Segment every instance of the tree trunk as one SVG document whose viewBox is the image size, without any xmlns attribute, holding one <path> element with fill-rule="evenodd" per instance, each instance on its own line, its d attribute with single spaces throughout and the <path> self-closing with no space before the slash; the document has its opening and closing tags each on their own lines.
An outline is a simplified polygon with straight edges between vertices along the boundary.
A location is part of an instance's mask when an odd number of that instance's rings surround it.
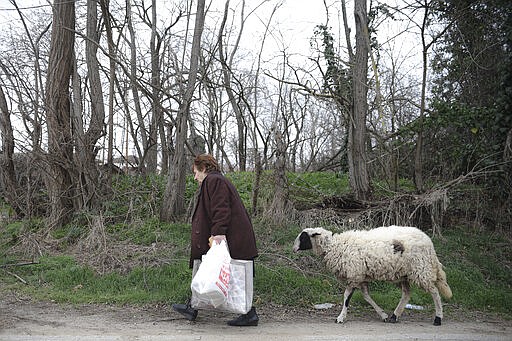
<svg viewBox="0 0 512 341">
<path fill-rule="evenodd" d="M 254 151 L 254 177 L 251 203 L 252 213 L 255 217 L 258 213 L 258 202 L 263 171 L 264 163 L 266 163 L 268 146 L 268 141 L 260 129 L 257 119 L 257 114 L 259 110 L 259 85 L 261 69 L 263 51 L 265 43 L 270 31 L 270 24 L 274 15 L 276 12 L 279 5 L 276 4 L 273 9 L 272 14 L 270 15 L 266 24 L 264 34 L 261 42 L 256 65 L 253 88 L 252 99 L 253 103 L 251 107 L 249 107 L 249 114 L 251 115 L 252 123 L 252 128 L 250 132 L 252 136 Z M 259 147 L 259 140 L 263 141 L 263 157 Z"/>
<path fill-rule="evenodd" d="M 26 217 L 32 216 L 36 203 L 37 193 L 41 190 L 41 186 L 35 186 L 36 183 L 41 183 L 41 179 L 44 178 L 44 174 L 40 172 L 42 160 L 40 155 L 43 155 L 41 145 L 41 140 L 42 129 L 40 113 L 41 107 L 40 98 L 41 94 L 36 93 L 34 100 L 34 106 L 30 107 L 30 111 L 22 106 L 19 107 L 23 125 L 27 127 L 33 127 L 31 132 L 27 128 L 30 139 L 32 151 L 27 153 L 21 158 L 23 166 L 22 171 L 17 170 L 17 166 L 16 157 L 13 161 L 17 178 L 25 175 L 27 179 L 24 184 L 18 183 L 19 186 L 16 199 L 19 203 L 19 207 L 23 212 L 22 214 Z M 22 99 L 21 89 L 17 88 L 18 81 L 14 79 L 11 75 L 15 73 L 10 71 L 4 64 L 0 62 L 0 67 L 11 84 L 11 88 L 15 90 L 18 98 Z M 36 82 L 37 86 L 35 92 L 39 88 L 39 82 Z M 7 110 L 7 103 L 5 103 L 5 110 Z M 21 176 L 20 172 L 26 174 Z M 13 154 L 14 158 L 17 155 Z M 44 91 L 39 92 L 44 93 Z"/>
<path fill-rule="evenodd" d="M 254 217 L 258 214 L 258 200 L 261 182 L 261 179 L 263 171 L 261 161 L 261 155 L 256 148 L 254 151 L 254 176 L 252 193 L 251 200 L 251 212 Z"/>
<path fill-rule="evenodd" d="M 116 50 L 113 38 L 112 27 L 109 8 L 109 0 L 99 0 L 103 18 L 105 23 L 105 28 L 108 46 L 109 58 L 109 92 L 108 115 L 108 145 L 107 145 L 108 185 L 110 186 L 114 166 L 113 157 L 114 141 L 113 143 L 114 135 L 114 104 L 116 76 L 115 68 L 116 66 Z M 105 119 L 105 113 L 103 113 L 103 122 Z"/>
<path fill-rule="evenodd" d="M 367 169 L 366 142 L 366 118 L 368 109 L 367 98 L 367 90 L 368 45 L 366 41 L 365 32 L 368 30 L 367 25 L 367 13 L 366 0 L 356 0 L 354 6 L 354 10 L 356 29 L 356 50 L 352 67 L 353 83 L 353 101 L 352 116 L 349 123 L 349 135 L 348 152 L 350 183 L 356 198 L 360 200 L 365 200 L 369 198 L 370 194 L 370 186 L 369 177 Z"/>
<path fill-rule="evenodd" d="M 280 128 L 279 129 L 276 124 L 276 129 L 274 129 L 274 137 L 276 145 L 275 154 L 274 177 L 275 190 L 273 199 L 266 215 L 272 219 L 273 223 L 280 225 L 284 223 L 290 216 L 290 208 L 288 182 L 286 176 L 286 151 L 287 147 Z"/>
<path fill-rule="evenodd" d="M 198 0 L 197 7 L 195 25 L 191 51 L 190 70 L 186 89 L 182 103 L 179 109 L 177 122 L 176 143 L 172 166 L 170 170 L 160 213 L 160 219 L 169 222 L 184 214 L 186 206 L 184 200 L 185 194 L 186 172 L 186 160 L 185 147 L 187 135 L 189 110 L 193 95 L 198 71 L 199 58 L 201 45 L 201 39 L 204 26 L 205 14 L 204 15 L 205 0 Z"/>
<path fill-rule="evenodd" d="M 156 30 L 157 24 L 157 0 L 152 0 L 152 8 L 151 33 L 150 42 L 151 64 L 151 82 L 152 88 L 151 92 L 152 112 L 149 134 L 149 139 L 147 149 L 145 152 L 146 156 L 146 171 L 150 173 L 155 173 L 157 169 L 158 147 L 157 149 L 158 141 L 158 135 L 162 112 L 160 105 L 160 83 L 159 76 L 160 78 L 159 65 L 159 44 L 156 39 L 158 39 Z"/>
<path fill-rule="evenodd" d="M 74 212 L 73 200 L 74 196 L 73 183 L 73 142 L 71 126 L 70 103 L 70 97 L 69 86 L 73 68 L 73 58 L 75 23 L 75 1 L 55 0 L 53 8 L 53 18 L 46 88 L 46 102 L 48 134 L 48 175 L 46 180 L 50 205 L 49 228 L 59 227 L 70 221 Z"/>
<path fill-rule="evenodd" d="M 100 205 L 99 189 L 100 185 L 99 180 L 99 173 L 96 161 L 97 152 L 96 145 L 97 141 L 105 134 L 103 128 L 105 117 L 105 111 L 103 97 L 103 92 L 99 70 L 99 63 L 97 57 L 97 51 L 100 38 L 100 33 L 97 29 L 97 21 L 98 17 L 97 0 L 87 0 L 87 21 L 86 32 L 87 36 L 86 45 L 86 55 L 87 73 L 90 86 L 90 94 L 91 116 L 88 129 L 84 132 L 84 125 L 82 115 L 82 110 L 78 110 L 74 111 L 74 130 L 77 137 L 75 140 L 77 145 L 75 159 L 75 164 L 78 169 L 80 183 L 78 188 L 81 193 L 81 200 L 79 208 L 96 209 Z M 76 100 L 81 102 L 80 95 Z M 80 85 L 78 81 L 78 91 Z"/>
<path fill-rule="evenodd" d="M 421 92 L 420 113 L 418 121 L 419 124 L 414 157 L 414 184 L 418 193 L 422 193 L 424 190 L 423 167 L 423 127 L 424 115 L 426 104 L 426 88 L 427 76 L 428 56 L 427 52 L 430 45 L 426 43 L 425 38 L 428 21 L 428 12 L 429 6 L 425 3 L 424 10 L 424 14 L 421 29 L 422 53 L 422 77 Z"/>
<path fill-rule="evenodd" d="M 131 0 L 126 0 L 127 23 L 130 34 L 130 39 L 129 43 L 130 47 L 130 83 L 133 99 L 133 104 L 138 124 L 138 128 L 132 130 L 133 143 L 134 143 L 138 152 L 138 157 L 141 161 L 143 157 L 143 150 L 146 150 L 148 138 L 147 136 L 146 129 L 142 112 L 141 104 L 137 80 L 138 79 L 137 72 L 137 57 L 136 34 L 133 25 L 131 5 Z M 142 150 L 138 142 L 142 140 Z M 140 134 L 140 138 L 137 134 L 138 131 Z M 124 156 L 128 159 L 128 154 Z M 131 122 L 131 118 L 127 119 Z"/>
<path fill-rule="evenodd" d="M 237 124 L 238 136 L 237 149 L 239 170 L 246 171 L 246 130 L 245 121 L 243 117 L 243 114 L 239 105 L 239 101 L 236 97 L 231 87 L 231 76 L 230 74 L 231 66 L 227 63 L 224 49 L 223 38 L 224 30 L 228 14 L 229 6 L 229 0 L 227 0 L 225 4 L 224 16 L 219 31 L 218 43 L 219 49 L 219 58 L 222 68 L 224 87 L 227 94 L 236 118 Z"/>
<path fill-rule="evenodd" d="M 14 135 L 9 112 L 5 95 L 0 84 L 0 131 L 2 139 L 2 152 L 0 155 L 0 171 L 5 201 L 9 204 L 15 213 L 17 219 L 22 213 L 22 207 L 19 202 L 18 187 L 16 181 L 16 177 L 13 159 L 15 142 L 14 144 Z"/>
</svg>

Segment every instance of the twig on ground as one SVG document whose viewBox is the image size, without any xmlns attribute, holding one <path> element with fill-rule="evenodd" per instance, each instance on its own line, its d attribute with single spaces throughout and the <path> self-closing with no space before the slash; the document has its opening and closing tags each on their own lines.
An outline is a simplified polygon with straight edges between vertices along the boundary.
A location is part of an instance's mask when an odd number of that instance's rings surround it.
<svg viewBox="0 0 512 341">
<path fill-rule="evenodd" d="M 9 271 L 4 268 L 3 270 L 8 274 L 14 277 L 24 284 L 26 285 L 28 284 L 27 281 L 26 281 L 22 278 L 16 274 Z"/>
<path fill-rule="evenodd" d="M 30 265 L 39 264 L 39 262 L 32 261 L 30 262 L 24 262 L 8 264 L 4 264 L 0 265 L 0 268 L 5 268 L 12 267 L 23 266 Z"/>
</svg>

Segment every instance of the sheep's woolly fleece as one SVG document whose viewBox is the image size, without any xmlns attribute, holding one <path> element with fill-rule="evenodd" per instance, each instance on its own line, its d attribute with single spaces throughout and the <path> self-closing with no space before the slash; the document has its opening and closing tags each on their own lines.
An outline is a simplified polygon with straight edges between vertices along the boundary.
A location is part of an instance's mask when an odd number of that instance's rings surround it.
<svg viewBox="0 0 512 341">
<path fill-rule="evenodd" d="M 376 310 L 383 319 L 387 321 L 388 317 L 382 310 L 371 298 L 368 293 L 368 282 L 375 280 L 398 282 L 402 283 L 402 299 L 391 317 L 391 321 L 395 321 L 401 314 L 410 296 L 408 283 L 412 282 L 432 295 L 436 308 L 436 316 L 435 325 L 440 325 L 443 314 L 439 293 L 447 299 L 453 295 L 446 281 L 446 275 L 441 264 L 438 259 L 431 239 L 423 232 L 415 227 L 395 226 L 388 226 L 369 230 L 349 231 L 336 234 L 321 228 L 310 228 L 304 229 L 294 242 L 294 251 L 311 249 L 317 254 L 323 256 L 327 268 L 331 271 L 341 280 L 346 280 L 348 285 L 345 294 L 344 308 L 337 321 L 343 322 L 353 288 L 361 288 L 366 299 Z"/>
<path fill-rule="evenodd" d="M 409 281 L 430 292 L 431 287 L 438 279 L 438 271 L 442 266 L 436 255 L 432 241 L 425 233 L 414 227 L 402 227 L 390 226 L 377 228 L 372 230 L 349 231 L 339 234 L 334 234 L 324 249 L 326 266 L 341 279 L 346 279 L 356 284 L 369 279 L 387 281 L 397 281 L 406 276 Z M 451 291 L 439 289 L 442 295 L 447 298 L 451 297 Z"/>
</svg>

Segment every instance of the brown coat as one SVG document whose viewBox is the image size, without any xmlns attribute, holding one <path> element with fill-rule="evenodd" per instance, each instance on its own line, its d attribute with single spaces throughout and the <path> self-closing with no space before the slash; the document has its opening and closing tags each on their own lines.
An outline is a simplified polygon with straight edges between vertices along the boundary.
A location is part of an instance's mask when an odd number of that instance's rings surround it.
<svg viewBox="0 0 512 341">
<path fill-rule="evenodd" d="M 254 231 L 250 218 L 243 204 L 237 191 L 231 182 L 220 173 L 216 171 L 211 171 L 202 182 L 192 218 L 191 241 L 191 251 L 190 266 L 192 269 L 193 259 L 199 259 L 209 250 L 208 241 L 209 237 L 213 235 L 226 235 L 227 243 L 232 258 L 236 259 L 251 260 L 258 256 Z"/>
</svg>

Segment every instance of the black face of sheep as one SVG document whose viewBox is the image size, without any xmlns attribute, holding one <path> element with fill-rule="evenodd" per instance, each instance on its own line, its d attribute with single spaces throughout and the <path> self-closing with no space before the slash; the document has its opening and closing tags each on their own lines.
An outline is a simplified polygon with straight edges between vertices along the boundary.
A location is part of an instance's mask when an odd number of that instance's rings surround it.
<svg viewBox="0 0 512 341">
<path fill-rule="evenodd" d="M 321 228 L 308 228 L 303 230 L 295 240 L 293 248 L 294 252 L 297 252 L 303 250 L 311 250 L 318 255 L 322 255 L 326 245 L 329 241 L 332 236 L 332 232 L 326 230 Z"/>
<path fill-rule="evenodd" d="M 344 294 L 343 309 L 335 321 L 341 323 L 345 320 L 350 299 L 355 289 L 360 288 L 364 298 L 376 311 L 385 322 L 397 322 L 410 298 L 410 282 L 430 293 L 433 299 L 436 310 L 434 325 L 440 325 L 443 316 L 443 312 L 440 294 L 446 298 L 452 297 L 451 290 L 446 281 L 446 277 L 442 265 L 438 260 L 431 240 L 426 234 L 414 227 L 391 226 L 365 231 L 349 231 L 335 235 L 330 231 L 320 228 L 306 228 L 297 237 L 294 242 L 293 250 L 297 252 L 301 250 L 311 250 L 316 254 L 322 256 L 327 268 L 347 284 Z M 401 284 L 402 297 L 390 318 L 373 300 L 369 295 L 368 284 L 371 280 L 388 281 Z"/>
<path fill-rule="evenodd" d="M 304 232 L 303 232 L 298 236 L 299 242 L 298 244 L 295 248 L 294 246 L 294 251 L 296 252 L 300 250 L 308 250 L 312 249 L 312 246 L 311 239 L 308 233 Z"/>
</svg>

